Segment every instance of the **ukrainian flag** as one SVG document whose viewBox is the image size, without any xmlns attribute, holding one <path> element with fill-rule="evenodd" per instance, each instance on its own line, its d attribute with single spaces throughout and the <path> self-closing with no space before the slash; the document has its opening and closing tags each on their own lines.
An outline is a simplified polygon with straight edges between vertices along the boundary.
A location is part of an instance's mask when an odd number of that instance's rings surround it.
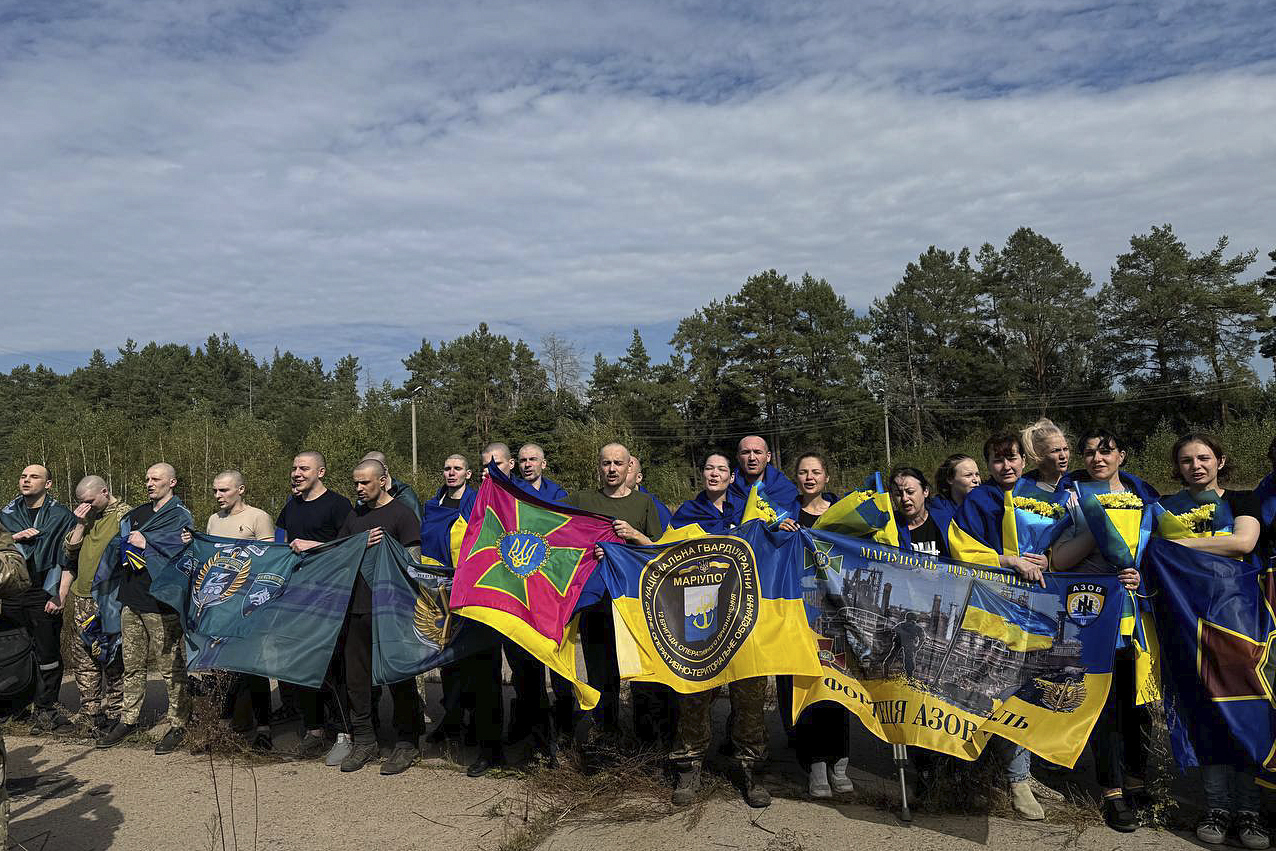
<svg viewBox="0 0 1276 851">
<path fill-rule="evenodd" d="M 790 517 L 790 512 L 786 509 L 778 508 L 768 496 L 763 486 L 762 480 L 760 477 L 750 489 L 749 496 L 744 508 L 741 525 L 751 520 L 758 519 L 769 525 L 777 524 Z"/>
<path fill-rule="evenodd" d="M 598 569 L 612 598 L 616 624 L 616 654 L 620 674 L 624 679 L 665 684 L 681 694 L 697 693 L 740 679 L 770 675 L 822 676 L 822 670 L 802 599 L 804 549 L 803 536 L 773 533 L 765 523 L 748 523 L 729 535 L 709 535 L 664 546 L 637 547 L 603 542 L 606 557 Z"/>
<path fill-rule="evenodd" d="M 814 528 L 854 537 L 871 539 L 881 544 L 896 547 L 900 546 L 898 530 L 893 514 L 892 503 L 880 473 L 874 473 L 866 479 L 861 490 L 854 491 L 839 500 L 823 513 L 815 523 Z"/>
<path fill-rule="evenodd" d="M 1002 641 L 1011 650 L 1019 652 L 1047 649 L 1053 646 L 1059 627 L 1053 619 L 1027 606 L 1003 597 L 981 580 L 973 580 L 969 601 L 960 628 Z"/>
</svg>

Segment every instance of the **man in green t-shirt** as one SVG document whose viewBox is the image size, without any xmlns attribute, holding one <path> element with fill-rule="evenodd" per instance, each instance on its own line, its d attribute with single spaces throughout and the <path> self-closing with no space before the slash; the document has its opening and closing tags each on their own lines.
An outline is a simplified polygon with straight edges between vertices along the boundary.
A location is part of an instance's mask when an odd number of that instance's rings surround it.
<svg viewBox="0 0 1276 851">
<path fill-rule="evenodd" d="M 632 488 L 627 481 L 631 466 L 630 453 L 623 444 L 609 443 L 599 452 L 599 472 L 601 485 L 598 489 L 571 493 L 567 500 L 570 505 L 613 518 L 613 530 L 624 542 L 635 545 L 649 545 L 663 533 L 656 505 L 648 494 Z M 595 717 L 603 734 L 619 734 L 619 677 L 611 601 L 606 598 L 581 612 L 580 630 L 589 682 L 602 693 Z M 669 746 L 676 728 L 676 702 L 674 692 L 665 685 L 635 682 L 630 684 L 635 734 L 640 743 Z M 601 559 L 601 546 L 595 551 Z M 557 694 L 558 701 L 565 696 Z"/>
<path fill-rule="evenodd" d="M 60 594 L 64 600 L 69 589 L 77 632 L 97 613 L 97 606 L 91 596 L 91 586 L 103 553 L 112 540 L 119 535 L 121 521 L 132 507 L 113 496 L 106 481 L 99 475 L 87 475 L 79 482 L 74 492 L 76 504 L 72 512 L 76 522 L 62 540 L 68 566 L 61 578 Z M 95 659 L 78 636 L 73 642 L 72 662 L 73 673 L 80 695 L 80 709 L 75 718 L 77 725 L 94 734 L 110 729 L 119 718 L 123 699 L 123 676 L 122 653 L 114 653 L 105 667 Z"/>
</svg>

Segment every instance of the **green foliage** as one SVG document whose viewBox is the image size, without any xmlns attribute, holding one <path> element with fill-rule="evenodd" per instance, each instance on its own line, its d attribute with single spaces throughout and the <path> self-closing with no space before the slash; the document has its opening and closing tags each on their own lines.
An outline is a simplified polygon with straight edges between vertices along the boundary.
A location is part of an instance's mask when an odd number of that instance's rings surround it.
<svg viewBox="0 0 1276 851">
<path fill-rule="evenodd" d="M 548 333 L 537 350 L 480 326 L 452 340 L 427 341 L 402 360 L 410 376 L 401 386 L 360 387 L 358 358 L 347 354 L 330 367 L 280 350 L 261 360 L 221 333 L 196 346 L 127 340 L 112 361 L 100 350 L 69 375 L 25 364 L 0 377 L 0 474 L 12 482 L 24 464 L 40 460 L 52 469 L 60 498 L 86 473 L 100 473 L 126 500 L 141 500 L 144 469 L 160 459 L 177 467 L 180 493 L 201 518 L 211 512 L 210 479 L 229 466 L 245 472 L 250 501 L 273 513 L 286 497 L 290 457 L 304 447 L 328 456 L 328 485 L 350 495 L 350 469 L 369 449 L 386 452 L 392 474 L 427 495 L 435 491 L 443 458 L 460 450 L 478 473 L 479 451 L 490 441 L 544 446 L 551 476 L 570 489 L 596 486 L 598 448 L 614 440 L 627 444 L 644 463 L 645 485 L 673 506 L 696 493 L 700 464 L 710 450 L 732 455 L 741 436 L 761 434 L 787 473 L 801 450 L 822 449 L 831 462 L 834 490 L 857 488 L 867 473 L 885 467 L 885 419 L 890 420 L 892 462 L 932 473 L 944 457 L 958 450 L 976 456 L 989 430 L 1020 426 L 1045 413 L 1066 426 L 1103 425 L 1127 437 L 1131 467 L 1160 487 L 1171 487 L 1165 456 L 1177 435 L 1190 428 L 1215 428 L 1230 451 L 1237 485 L 1253 484 L 1266 469 L 1265 447 L 1276 426 L 1276 405 L 1248 366 L 1260 334 L 1263 356 L 1276 358 L 1276 267 L 1259 280 L 1240 282 L 1255 253 L 1227 254 L 1227 237 L 1195 254 L 1165 225 L 1133 238 L 1100 288 L 1047 236 L 1019 227 L 1000 248 L 985 243 L 973 264 L 971 251 L 930 248 L 906 266 L 899 281 L 861 317 L 825 279 L 763 271 L 679 321 L 667 360 L 654 360 L 638 329 L 615 361 L 597 355 L 588 381 L 582 381 L 581 354 L 572 342 Z M 412 412 L 416 412 L 418 470 L 413 474 Z"/>
</svg>

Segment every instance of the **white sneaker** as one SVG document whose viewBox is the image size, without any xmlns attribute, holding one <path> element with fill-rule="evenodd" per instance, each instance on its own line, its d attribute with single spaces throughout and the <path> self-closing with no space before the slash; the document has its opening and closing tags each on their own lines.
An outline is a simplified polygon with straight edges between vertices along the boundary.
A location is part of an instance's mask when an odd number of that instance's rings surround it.
<svg viewBox="0 0 1276 851">
<path fill-rule="evenodd" d="M 816 762 L 811 765 L 809 776 L 808 792 L 812 798 L 825 799 L 832 797 L 832 790 L 829 782 L 826 762 Z"/>
<path fill-rule="evenodd" d="M 340 766 L 343 760 L 351 754 L 352 750 L 352 743 L 348 734 L 343 733 L 339 733 L 336 741 L 328 753 L 325 759 L 325 765 L 332 767 Z"/>
<path fill-rule="evenodd" d="M 847 771 L 849 760 L 846 758 L 841 758 L 835 762 L 830 773 L 830 780 L 832 791 L 836 793 L 850 793 L 854 791 L 854 782 L 847 776 Z"/>
</svg>

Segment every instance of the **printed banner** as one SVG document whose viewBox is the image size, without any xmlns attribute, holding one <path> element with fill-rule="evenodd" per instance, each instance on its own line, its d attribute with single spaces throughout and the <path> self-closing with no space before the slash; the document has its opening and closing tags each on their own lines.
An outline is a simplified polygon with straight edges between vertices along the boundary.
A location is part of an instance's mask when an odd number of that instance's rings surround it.
<svg viewBox="0 0 1276 851">
<path fill-rule="evenodd" d="M 915 745 L 966 759 L 978 757 L 990 735 L 997 734 L 1059 764 L 1074 765 L 1107 697 L 1124 593 L 1113 575 L 1046 574 L 1045 587 L 1023 583 L 1013 572 L 956 562 L 818 530 L 803 533 L 806 566 L 801 590 L 823 668 L 822 676 L 794 680 L 794 712 L 822 700 L 845 704 L 877 737 L 895 744 Z"/>
</svg>

